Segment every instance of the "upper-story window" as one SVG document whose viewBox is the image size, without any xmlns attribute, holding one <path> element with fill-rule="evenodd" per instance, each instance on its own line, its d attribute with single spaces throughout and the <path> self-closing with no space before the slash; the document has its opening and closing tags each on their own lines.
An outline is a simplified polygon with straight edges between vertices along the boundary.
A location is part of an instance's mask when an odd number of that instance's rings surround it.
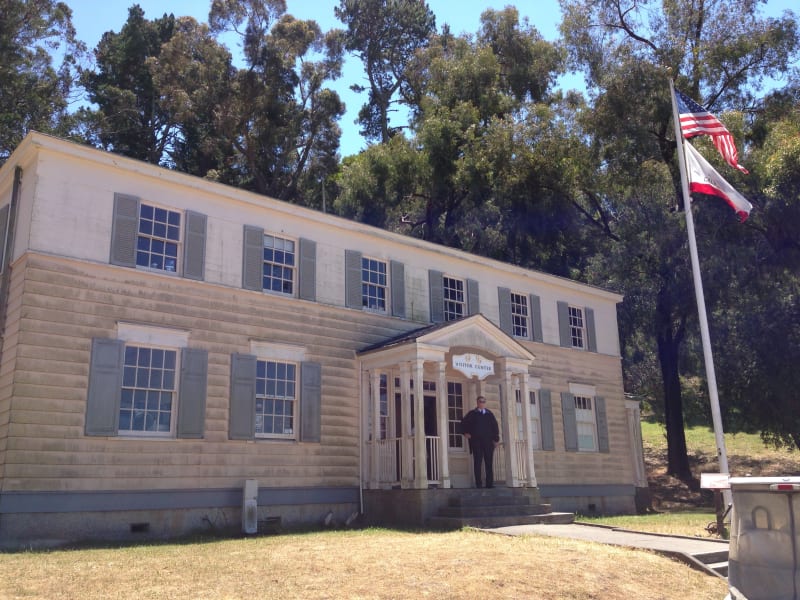
<svg viewBox="0 0 800 600">
<path fill-rule="evenodd" d="M 569 327 L 572 347 L 577 348 L 585 348 L 585 342 L 586 336 L 585 323 L 583 309 L 573 306 L 568 306 L 569 322 Z"/>
<path fill-rule="evenodd" d="M 514 337 L 528 339 L 529 335 L 529 318 L 528 299 L 526 295 L 511 292 L 511 299 L 512 331 Z"/>
<path fill-rule="evenodd" d="M 179 247 L 181 240 L 181 213 L 147 204 L 141 203 L 139 209 L 139 220 L 137 240 L 136 265 L 170 272 L 177 272 L 178 266 Z"/>
<path fill-rule="evenodd" d="M 362 306 L 369 309 L 386 312 L 387 287 L 387 262 L 365 257 L 361 258 L 361 274 Z"/>
<path fill-rule="evenodd" d="M 450 277 L 444 275 L 443 280 L 444 314 L 444 320 L 449 321 L 458 319 L 462 317 L 466 314 L 466 301 L 464 280 Z"/>
<path fill-rule="evenodd" d="M 264 241 L 263 256 L 263 289 L 290 295 L 294 294 L 295 268 L 295 241 L 271 235 L 266 234 L 262 237 Z"/>
</svg>

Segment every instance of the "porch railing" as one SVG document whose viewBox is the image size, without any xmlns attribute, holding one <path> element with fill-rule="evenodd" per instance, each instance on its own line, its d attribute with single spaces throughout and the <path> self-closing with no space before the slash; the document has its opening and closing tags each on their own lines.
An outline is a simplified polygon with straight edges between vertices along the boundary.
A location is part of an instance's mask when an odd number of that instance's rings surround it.
<svg viewBox="0 0 800 600">
<path fill-rule="evenodd" d="M 387 438 L 368 443 L 370 444 L 375 443 L 377 449 L 378 479 L 378 484 L 399 484 L 402 475 L 402 438 Z"/>
</svg>

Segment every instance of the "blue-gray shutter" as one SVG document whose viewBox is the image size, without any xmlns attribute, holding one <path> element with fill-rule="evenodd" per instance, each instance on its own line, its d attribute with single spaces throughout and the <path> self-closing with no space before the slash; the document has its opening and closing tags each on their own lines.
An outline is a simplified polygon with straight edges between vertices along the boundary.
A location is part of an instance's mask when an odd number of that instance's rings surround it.
<svg viewBox="0 0 800 600">
<path fill-rule="evenodd" d="M 139 198 L 124 194 L 114 193 L 114 200 L 111 239 L 110 264 L 129 267 L 136 267 L 136 249 L 140 203 Z"/>
<path fill-rule="evenodd" d="M 508 335 L 513 335 L 513 326 L 511 298 L 511 293 L 510 288 L 498 287 L 499 322 L 500 329 Z"/>
<path fill-rule="evenodd" d="M 405 305 L 405 286 L 404 263 L 392 260 L 390 262 L 391 292 L 391 311 L 393 316 L 405 318 L 406 314 Z"/>
<path fill-rule="evenodd" d="M 242 288 L 250 290 L 259 291 L 263 291 L 263 271 L 264 249 L 264 230 L 258 227 L 245 225 L 243 237 L 243 259 Z"/>
<path fill-rule="evenodd" d="M 300 430 L 300 442 L 321 442 L 321 364 L 313 362 L 302 362 L 300 371 L 301 381 L 300 413 L 301 417 Z"/>
<path fill-rule="evenodd" d="M 555 450 L 554 440 L 553 419 L 551 393 L 549 389 L 542 389 L 538 391 L 539 400 L 541 431 L 541 441 L 543 450 Z"/>
<path fill-rule="evenodd" d="M 432 323 L 439 323 L 444 322 L 444 302 L 443 279 L 443 273 L 435 270 L 429 270 L 429 288 L 430 310 L 430 319 Z"/>
<path fill-rule="evenodd" d="M 539 295 L 530 294 L 529 299 L 530 306 L 529 308 L 531 323 L 531 339 L 536 342 L 543 342 L 542 318 L 541 313 L 541 303 Z"/>
<path fill-rule="evenodd" d="M 570 348 L 572 347 L 572 340 L 570 331 L 568 303 L 560 301 L 557 304 L 558 322 L 559 328 L 560 346 Z"/>
<path fill-rule="evenodd" d="M 467 291 L 467 315 L 474 315 L 480 313 L 479 292 L 479 282 L 472 279 L 467 279 L 466 283 Z"/>
<path fill-rule="evenodd" d="M 578 447 L 577 426 L 575 404 L 573 395 L 568 392 L 561 392 L 562 409 L 562 413 L 565 441 L 565 451 L 578 451 Z"/>
<path fill-rule="evenodd" d="M 91 348 L 90 366 L 85 421 L 85 434 L 93 436 L 117 436 L 118 428 L 125 344 L 122 340 L 99 338 L 93 338 Z"/>
<path fill-rule="evenodd" d="M 256 385 L 256 368 L 257 358 L 253 355 L 234 353 L 231 358 L 231 380 L 229 416 L 229 439 L 250 440 L 255 438 L 255 407 Z"/>
<path fill-rule="evenodd" d="M 346 307 L 359 309 L 363 308 L 362 279 L 362 255 L 359 251 L 345 250 L 345 285 Z"/>
<path fill-rule="evenodd" d="M 183 277 L 200 281 L 204 280 L 204 271 L 206 244 L 207 216 L 203 214 L 191 211 L 186 211 L 185 216 L 185 231 Z"/>
<path fill-rule="evenodd" d="M 606 404 L 603 397 L 595 396 L 596 420 L 598 436 L 598 449 L 600 452 L 607 453 L 610 451 L 609 446 L 608 421 L 606 411 Z"/>
<path fill-rule="evenodd" d="M 178 438 L 203 438 L 204 434 L 207 387 L 208 353 L 205 349 L 184 348 L 181 352 L 181 369 L 176 433 Z"/>
<path fill-rule="evenodd" d="M 587 335 L 587 349 L 592 352 L 597 352 L 597 347 L 594 312 L 592 308 L 584 308 L 585 323 Z"/>
<path fill-rule="evenodd" d="M 299 239 L 299 268 L 298 297 L 303 300 L 316 301 L 316 242 L 303 238 Z"/>
</svg>

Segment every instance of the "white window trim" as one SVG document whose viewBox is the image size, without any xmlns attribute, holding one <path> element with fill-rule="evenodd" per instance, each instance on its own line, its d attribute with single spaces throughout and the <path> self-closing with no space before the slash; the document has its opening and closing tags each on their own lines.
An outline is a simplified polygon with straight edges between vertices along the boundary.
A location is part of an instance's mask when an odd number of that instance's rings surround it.
<svg viewBox="0 0 800 600">
<path fill-rule="evenodd" d="M 512 336 L 517 339 L 523 339 L 528 340 L 533 338 L 531 314 L 531 309 L 529 295 L 518 291 L 510 290 L 511 304 Z M 515 295 L 520 297 L 524 302 L 524 304 L 527 314 L 524 318 L 526 322 L 525 327 L 526 332 L 524 336 L 517 336 L 514 332 L 514 318 L 520 318 L 523 316 L 514 312 L 513 308 L 514 304 L 513 299 Z"/>
<path fill-rule="evenodd" d="M 305 347 L 250 339 L 250 353 L 260 361 L 291 363 L 295 365 L 295 395 L 293 403 L 292 428 L 292 434 L 263 433 L 256 433 L 255 438 L 261 440 L 282 440 L 297 441 L 299 437 L 299 424 L 300 408 L 299 404 L 302 400 L 300 392 L 301 381 L 300 376 L 301 363 L 305 361 L 307 351 Z"/>
<path fill-rule="evenodd" d="M 295 393 L 292 402 L 293 413 L 292 414 L 292 433 L 255 433 L 255 439 L 278 440 L 298 441 L 299 437 L 299 420 L 300 385 L 300 373 L 301 365 L 294 361 L 281 358 L 263 358 L 259 357 L 257 360 L 263 362 L 277 362 L 294 365 L 295 369 Z"/>
<path fill-rule="evenodd" d="M 152 235 L 144 234 L 139 231 L 141 219 L 141 206 L 146 205 L 156 209 L 162 209 L 170 212 L 179 213 L 181 217 L 181 222 L 179 226 L 179 238 L 176 243 L 178 247 L 174 271 L 150 266 L 138 265 L 138 260 L 135 258 L 135 268 L 141 270 L 153 273 L 165 274 L 171 276 L 180 276 L 183 268 L 183 248 L 185 241 L 185 231 L 186 211 L 151 202 L 142 200 L 140 203 L 139 212 L 137 216 L 136 243 L 134 251 L 138 254 L 138 245 L 139 235 L 151 239 L 162 239 L 166 240 L 169 238 L 162 238 Z"/>
<path fill-rule="evenodd" d="M 571 347 L 580 350 L 588 350 L 588 336 L 586 320 L 586 310 L 584 307 L 569 303 L 567 311 L 568 327 L 569 325 L 570 333 Z M 572 331 L 571 317 L 569 313 L 570 309 L 574 309 L 581 312 L 580 313 L 582 325 L 579 329 L 581 333 L 581 345 L 576 345 L 573 340 Z"/>
<path fill-rule="evenodd" d="M 118 436 L 129 438 L 171 439 L 176 437 L 177 425 L 178 405 L 180 394 L 180 378 L 182 355 L 182 349 L 188 347 L 189 332 L 132 323 L 118 322 L 117 327 L 117 339 L 124 341 L 126 346 L 130 345 L 176 351 L 175 376 L 172 407 L 169 432 L 132 431 L 118 429 Z"/>
<path fill-rule="evenodd" d="M 590 449 L 588 448 L 580 448 L 579 436 L 578 435 L 579 452 L 599 452 L 599 441 L 597 429 L 596 388 L 594 385 L 590 385 L 577 383 L 569 383 L 569 392 L 574 396 L 587 397 L 592 399 L 592 415 L 593 435 L 594 447 Z M 577 418 L 577 408 L 576 411 L 576 427 L 580 423 Z M 585 424 L 589 421 L 583 421 Z"/>
<path fill-rule="evenodd" d="M 165 328 L 126 322 L 117 322 L 117 339 L 132 343 L 146 345 L 174 348 L 179 350 L 188 346 L 189 336 L 189 331 Z"/>
<path fill-rule="evenodd" d="M 268 294 L 277 295 L 286 298 L 297 298 L 299 291 L 299 239 L 282 233 L 277 233 L 264 230 L 262 236 L 261 253 L 261 292 Z M 267 236 L 285 241 L 289 241 L 293 243 L 294 247 L 294 264 L 290 267 L 292 271 L 292 293 L 263 288 L 264 266 L 267 262 L 263 257 L 264 247 L 264 238 Z M 271 262 L 268 264 L 275 264 L 277 263 Z"/>
<path fill-rule="evenodd" d="M 384 291 L 384 308 L 373 308 L 363 305 L 364 299 L 363 289 L 361 294 L 362 302 L 362 310 L 372 313 L 379 314 L 390 314 L 390 306 L 391 292 L 390 287 L 391 281 L 390 264 L 388 260 L 383 258 L 362 254 L 361 257 L 362 262 L 361 271 L 362 275 L 361 280 L 361 287 L 365 284 L 374 285 L 364 281 L 363 276 L 363 260 L 369 260 L 381 263 L 385 266 L 384 276 L 386 283 L 383 287 Z"/>
<path fill-rule="evenodd" d="M 448 312 L 447 307 L 449 301 L 462 307 L 461 315 L 452 320 L 457 320 L 468 316 L 468 299 L 467 280 L 464 278 L 443 274 L 442 279 L 442 305 L 443 315 L 445 322 L 451 322 L 448 318 Z M 449 289 L 445 283 L 447 279 L 455 281 L 460 281 L 462 285 L 461 292 L 463 297 L 463 301 L 449 300 L 446 296 L 446 291 Z"/>
</svg>

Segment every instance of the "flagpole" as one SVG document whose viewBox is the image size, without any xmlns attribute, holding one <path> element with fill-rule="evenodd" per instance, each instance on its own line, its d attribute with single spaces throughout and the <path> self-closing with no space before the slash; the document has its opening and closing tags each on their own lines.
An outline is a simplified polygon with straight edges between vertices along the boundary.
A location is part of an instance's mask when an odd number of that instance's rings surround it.
<svg viewBox="0 0 800 600">
<path fill-rule="evenodd" d="M 707 378 L 713 425 L 715 436 L 720 472 L 729 475 L 729 469 L 717 389 L 717 384 L 710 341 L 709 331 L 696 241 L 687 173 L 679 114 L 675 98 L 674 84 L 670 77 L 669 83 L 671 98 L 683 198 L 695 292 L 699 319 L 702 344 Z M 729 505 L 732 501 L 730 490 L 726 488 L 723 492 L 725 504 Z"/>
</svg>

